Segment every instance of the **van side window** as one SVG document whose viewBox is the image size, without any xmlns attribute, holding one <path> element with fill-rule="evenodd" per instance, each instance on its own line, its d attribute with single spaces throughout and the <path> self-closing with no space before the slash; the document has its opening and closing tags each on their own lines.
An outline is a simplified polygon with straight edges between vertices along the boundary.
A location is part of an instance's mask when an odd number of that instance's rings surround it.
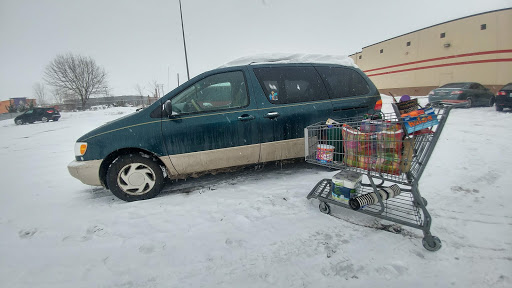
<svg viewBox="0 0 512 288">
<path fill-rule="evenodd" d="M 341 98 L 345 97 L 367 95 L 370 91 L 369 85 L 361 75 L 352 69 L 339 67 L 316 67 L 327 86 L 328 91 L 332 98 Z"/>
<path fill-rule="evenodd" d="M 249 104 L 246 81 L 241 71 L 234 71 L 213 75 L 205 78 L 197 82 L 171 99 L 171 103 L 174 111 L 180 114 L 194 113 L 196 112 L 225 110 L 226 109 L 245 107 Z"/>
<path fill-rule="evenodd" d="M 320 77 L 313 67 L 271 67 L 267 68 L 255 68 L 254 72 L 266 96 L 267 100 L 274 104 L 282 104 L 315 101 L 328 99 L 328 95 Z"/>
</svg>

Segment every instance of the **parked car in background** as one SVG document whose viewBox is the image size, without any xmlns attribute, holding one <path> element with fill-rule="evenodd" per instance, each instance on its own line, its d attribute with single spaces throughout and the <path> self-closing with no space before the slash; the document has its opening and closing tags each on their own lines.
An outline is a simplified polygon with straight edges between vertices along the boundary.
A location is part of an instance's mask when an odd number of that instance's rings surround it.
<svg viewBox="0 0 512 288">
<path fill-rule="evenodd" d="M 75 145 L 75 160 L 68 165 L 69 174 L 86 184 L 105 187 L 121 200 L 130 201 L 154 198 L 164 186 L 164 178 L 176 179 L 235 166 L 242 166 L 279 160 L 305 157 L 304 128 L 310 124 L 333 119 L 359 116 L 381 110 L 382 101 L 378 90 L 368 77 L 357 67 L 323 63 L 256 63 L 248 61 L 245 65 L 226 67 L 206 72 L 186 82 L 161 98 L 150 106 L 131 115 L 106 124 L 80 137 Z"/>
<path fill-rule="evenodd" d="M 495 102 L 495 96 L 489 89 L 478 83 L 474 82 L 461 82 L 457 83 L 450 83 L 433 90 L 428 94 L 429 102 L 440 101 L 451 103 L 456 103 L 467 102 L 467 107 L 484 106 L 492 107 Z"/>
<path fill-rule="evenodd" d="M 15 124 L 20 125 L 28 123 L 33 123 L 36 121 L 48 122 L 50 120 L 54 121 L 58 121 L 61 116 L 58 110 L 54 108 L 33 108 L 26 111 L 22 114 L 14 118 Z"/>
<path fill-rule="evenodd" d="M 511 108 L 512 110 L 512 83 L 509 83 L 500 89 L 496 96 L 496 110 L 498 111 L 502 111 L 504 107 L 505 108 Z"/>
</svg>

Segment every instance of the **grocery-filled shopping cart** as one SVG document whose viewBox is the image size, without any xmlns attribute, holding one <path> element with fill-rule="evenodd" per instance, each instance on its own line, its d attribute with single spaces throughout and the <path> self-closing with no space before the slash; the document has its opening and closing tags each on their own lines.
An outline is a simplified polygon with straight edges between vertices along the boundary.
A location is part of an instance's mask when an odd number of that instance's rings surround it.
<svg viewBox="0 0 512 288">
<path fill-rule="evenodd" d="M 343 119 L 329 119 L 325 122 L 311 125 L 305 129 L 305 158 L 307 162 L 341 170 L 335 177 L 321 180 L 308 195 L 308 199 L 318 199 L 320 211 L 327 214 L 331 212 L 330 205 L 335 205 L 422 230 L 424 234 L 423 245 L 427 250 L 436 251 L 441 248 L 441 240 L 430 232 L 432 219 L 426 207 L 428 202 L 421 195 L 419 189 L 419 181 L 431 156 L 453 106 L 446 106 L 439 103 L 426 109 L 413 111 L 404 115 L 399 112 L 397 106 L 393 104 L 396 113 L 382 113 L 355 118 Z M 362 175 L 366 175 L 368 181 L 361 181 Z"/>
</svg>

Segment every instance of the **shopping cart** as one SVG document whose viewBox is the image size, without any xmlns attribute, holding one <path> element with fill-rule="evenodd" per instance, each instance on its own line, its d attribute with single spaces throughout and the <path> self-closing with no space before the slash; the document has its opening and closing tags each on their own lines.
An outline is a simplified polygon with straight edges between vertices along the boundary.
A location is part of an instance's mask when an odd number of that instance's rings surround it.
<svg viewBox="0 0 512 288">
<path fill-rule="evenodd" d="M 421 229 L 424 235 L 422 243 L 428 251 L 438 251 L 442 244 L 439 238 L 431 234 L 430 230 L 432 219 L 427 209 L 427 200 L 420 195 L 419 182 L 446 122 L 451 109 L 458 105 L 447 106 L 437 102 L 429 110 L 431 118 L 418 120 L 400 117 L 397 106 L 393 104 L 396 113 L 383 113 L 355 118 L 330 120 L 325 123 L 316 123 L 305 128 L 305 158 L 307 162 L 339 170 L 355 172 L 366 175 L 368 180 L 357 185 L 349 198 L 341 199 L 333 197 L 334 185 L 332 179 L 322 179 L 308 195 L 307 199 L 319 199 L 319 210 L 327 215 L 331 213 L 330 205 L 342 207 L 414 228 Z"/>
</svg>

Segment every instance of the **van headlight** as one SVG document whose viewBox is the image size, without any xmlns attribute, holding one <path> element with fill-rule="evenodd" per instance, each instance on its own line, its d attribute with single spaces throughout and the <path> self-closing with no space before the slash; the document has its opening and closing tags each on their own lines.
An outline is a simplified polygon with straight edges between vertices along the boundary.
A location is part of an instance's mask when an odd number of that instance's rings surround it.
<svg viewBox="0 0 512 288">
<path fill-rule="evenodd" d="M 75 156 L 82 156 L 86 153 L 87 149 L 87 143 L 83 142 L 76 142 L 74 148 Z"/>
</svg>

